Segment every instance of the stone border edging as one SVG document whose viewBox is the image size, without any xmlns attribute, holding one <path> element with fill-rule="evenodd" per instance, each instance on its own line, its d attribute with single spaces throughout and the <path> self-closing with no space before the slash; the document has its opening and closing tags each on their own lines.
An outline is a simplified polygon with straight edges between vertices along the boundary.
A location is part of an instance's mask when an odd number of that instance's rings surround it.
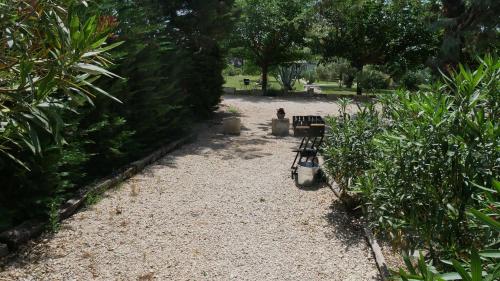
<svg viewBox="0 0 500 281">
<path fill-rule="evenodd" d="M 149 155 L 137 161 L 133 162 L 124 168 L 116 175 L 102 180 L 95 184 L 88 185 L 78 190 L 77 194 L 63 204 L 58 211 L 59 222 L 73 215 L 84 203 L 88 195 L 95 192 L 101 193 L 122 182 L 130 178 L 144 169 L 148 165 L 156 161 L 170 152 L 196 139 L 196 135 L 193 133 L 178 140 L 172 142 L 158 149 Z M 19 225 L 0 233 L 0 257 L 7 255 L 9 250 L 13 250 L 29 240 L 39 235 L 43 232 L 46 223 L 40 220 L 28 220 Z"/>
<path fill-rule="evenodd" d="M 389 270 L 383 254 L 380 247 L 371 230 L 366 223 L 363 226 L 364 233 L 370 247 L 374 256 L 379 272 L 383 281 L 389 280 L 390 276 Z M 334 187 L 334 181 L 325 173 L 323 173 L 327 184 L 338 199 L 345 203 L 339 193 Z"/>
</svg>

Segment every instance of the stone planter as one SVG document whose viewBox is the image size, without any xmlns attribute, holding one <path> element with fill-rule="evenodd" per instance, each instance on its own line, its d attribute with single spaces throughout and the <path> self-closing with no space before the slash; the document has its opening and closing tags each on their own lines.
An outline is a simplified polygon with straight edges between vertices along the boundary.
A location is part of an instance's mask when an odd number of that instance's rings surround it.
<svg viewBox="0 0 500 281">
<path fill-rule="evenodd" d="M 279 136 L 288 136 L 289 134 L 290 122 L 288 118 L 285 118 L 281 119 L 272 119 L 272 135 Z"/>
<path fill-rule="evenodd" d="M 241 130 L 241 122 L 240 118 L 236 117 L 228 117 L 223 120 L 223 128 L 224 134 L 239 135 Z"/>
</svg>

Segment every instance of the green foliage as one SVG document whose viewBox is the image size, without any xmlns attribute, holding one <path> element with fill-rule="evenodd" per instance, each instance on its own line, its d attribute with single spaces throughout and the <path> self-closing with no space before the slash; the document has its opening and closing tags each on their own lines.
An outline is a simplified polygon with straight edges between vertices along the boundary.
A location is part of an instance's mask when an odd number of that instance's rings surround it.
<svg viewBox="0 0 500 281">
<path fill-rule="evenodd" d="M 357 72 L 356 68 L 352 67 L 349 61 L 345 59 L 339 58 L 335 58 L 332 62 L 321 64 L 316 69 L 319 79 L 323 81 L 339 81 L 339 86 L 345 86 L 351 88 L 353 84 L 355 76 Z"/>
<path fill-rule="evenodd" d="M 316 71 L 319 80 L 324 81 L 339 81 L 340 74 L 337 69 L 336 67 L 337 66 L 332 63 L 327 63 L 329 64 L 321 64 L 317 66 Z"/>
<path fill-rule="evenodd" d="M 300 59 L 304 56 L 304 50 L 306 34 L 309 23 L 306 14 L 308 8 L 311 1 L 307 0 L 273 0 L 269 1 L 249 0 L 242 0 L 237 2 L 238 6 L 241 10 L 241 16 L 237 23 L 233 33 L 232 44 L 244 48 L 246 57 L 261 68 L 263 77 L 262 90 L 267 91 L 267 76 L 270 67 L 284 63 L 296 61 Z"/>
<path fill-rule="evenodd" d="M 478 206 L 480 190 L 473 183 L 485 185 L 499 172 L 499 156 L 498 144 L 499 134 L 497 121 L 499 112 L 498 95 L 499 64 L 497 60 L 487 58 L 474 72 L 463 68 L 451 78 L 446 78 L 446 84 L 433 92 L 414 94 L 407 92 L 400 92 L 395 97 L 383 100 L 385 117 L 391 126 L 375 138 L 377 156 L 371 164 L 373 168 L 358 182 L 363 195 L 370 204 L 369 213 L 371 218 L 380 228 L 388 231 L 394 239 L 399 239 L 408 249 L 421 248 L 428 250 L 431 257 L 447 257 L 475 245 L 483 245 L 484 231 L 471 226 L 466 219 L 466 209 Z"/>
<path fill-rule="evenodd" d="M 374 156 L 374 148 L 372 142 L 375 135 L 381 131 L 381 125 L 374 104 L 366 104 L 362 107 L 358 106 L 358 111 L 355 115 L 348 112 L 348 107 L 351 101 L 347 99 L 341 99 L 339 102 L 340 107 L 339 112 L 339 116 L 326 118 L 326 122 L 329 128 L 323 149 L 323 154 L 325 158 L 325 166 L 327 173 L 331 175 L 338 185 L 342 193 L 352 191 L 353 185 L 357 178 L 370 168 L 369 162 Z"/>
<path fill-rule="evenodd" d="M 304 65 L 300 63 L 289 63 L 283 64 L 278 66 L 274 72 L 275 78 L 280 84 L 282 88 L 286 91 L 290 91 L 294 89 L 295 82 L 301 77 L 304 70 Z"/>
<path fill-rule="evenodd" d="M 9 1 L 0 4 L 0 31 L 2 45 L 6 47 L 0 54 L 0 165 L 2 185 L 0 192 L 0 226 L 7 227 L 24 219 L 49 215 L 49 219 L 54 220 L 51 211 L 60 197 L 85 175 L 79 168 L 90 158 L 83 147 L 85 141 L 75 137 L 80 134 L 74 121 L 77 112 L 90 104 L 99 97 L 119 105 L 117 99 L 95 85 L 100 76 L 117 77 L 106 69 L 111 65 L 109 52 L 121 43 L 109 44 L 108 39 L 115 23 L 109 18 L 89 14 L 84 2 L 78 1 Z"/>
<path fill-rule="evenodd" d="M 317 9 L 320 19 L 314 29 L 315 47 L 325 58 L 342 57 L 350 61 L 351 66 L 361 71 L 366 64 L 390 64 L 397 65 L 391 74 L 399 72 L 404 72 L 408 69 L 424 63 L 425 59 L 436 52 L 438 42 L 427 21 L 426 16 L 429 3 L 418 1 L 406 1 L 348 0 L 337 1 L 329 0 L 317 3 Z M 358 93 L 361 94 L 361 88 L 358 88 Z"/>
<path fill-rule="evenodd" d="M 414 91 L 419 89 L 419 85 L 426 84 L 430 84 L 431 80 L 431 75 L 429 70 L 427 69 L 423 69 L 421 70 L 409 71 L 404 74 L 401 78 L 400 81 L 401 84 L 405 89 Z"/>
<path fill-rule="evenodd" d="M 494 180 L 500 171 L 499 127 L 499 92 L 500 64 L 498 59 L 487 56 L 474 71 L 463 67 L 449 77 L 443 76 L 443 83 L 426 92 L 401 91 L 381 98 L 382 116 L 371 114 L 368 119 L 359 124 L 342 117 L 327 120 L 332 129 L 326 140 L 324 153 L 326 160 L 327 172 L 337 181 L 341 189 L 357 193 L 367 217 L 377 231 L 390 237 L 395 244 L 410 252 L 421 248 L 427 254 L 419 260 L 417 269 L 408 261 L 408 272 L 402 270 L 399 274 L 402 280 L 459 280 L 450 278 L 461 278 L 465 280 L 498 280 L 499 212 L 499 200 L 500 184 Z M 440 275 L 439 270 L 452 270 L 457 271 Z M 487 273 L 479 279 L 481 269 Z M 492 182 L 493 186 L 489 188 L 483 187 Z M 477 255 L 473 249 L 482 249 Z M 445 264 L 441 260 L 452 260 Z M 432 261 L 429 265 L 424 260 Z"/>
<path fill-rule="evenodd" d="M 307 69 L 303 72 L 302 77 L 304 79 L 305 79 L 307 84 L 312 84 L 318 80 L 318 76 L 316 70 L 316 68 L 311 68 L 313 69 Z"/>
<path fill-rule="evenodd" d="M 228 64 L 224 69 L 222 73 L 225 76 L 237 76 L 242 74 L 242 68 L 235 67 L 234 65 L 230 64 Z"/>
<path fill-rule="evenodd" d="M 93 84 L 97 77 L 101 75 L 112 77 L 117 76 L 105 69 L 110 63 L 106 52 L 119 44 L 105 45 L 112 23 L 106 22 L 95 16 L 88 16 L 77 1 L 15 1 L 9 0 L 0 5 L 0 27 L 2 38 L 2 45 L 7 46 L 0 56 L 0 153 L 1 161 L 13 160 L 29 169 L 27 164 L 22 162 L 15 153 L 20 150 L 29 150 L 34 155 L 40 156 L 47 146 L 54 144 L 60 145 L 65 142 L 62 132 L 63 124 L 61 117 L 62 112 L 74 110 L 86 102 L 92 103 L 91 99 L 96 92 L 117 100 Z"/>
<path fill-rule="evenodd" d="M 372 90 L 381 89 L 387 89 L 389 86 L 389 76 L 379 71 L 371 69 L 365 69 L 357 74 L 356 79 L 358 85 L 364 89 L 374 91 Z"/>
<path fill-rule="evenodd" d="M 58 127 L 53 126 L 38 132 L 37 142 L 27 142 L 40 144 L 40 153 L 31 153 L 30 146 L 22 144 L 15 154 L 30 170 L 15 165 L 5 157 L 0 158 L 0 165 L 2 185 L 0 189 L 0 230 L 19 223 L 28 218 L 46 218 L 51 226 L 56 226 L 56 202 L 60 203 L 79 187 L 116 171 L 124 165 L 141 157 L 163 144 L 184 134 L 197 119 L 209 115 L 218 102 L 222 91 L 222 80 L 223 57 L 217 42 L 229 28 L 231 1 L 154 1 L 125 1 L 103 0 L 90 3 L 88 7 L 72 6 L 67 8 L 68 16 L 57 9 L 63 22 L 68 21 L 69 37 L 54 38 L 69 43 L 61 47 L 61 56 L 75 60 L 79 67 L 73 68 L 72 61 L 64 61 L 57 58 L 48 61 L 47 70 L 54 64 L 56 78 L 59 70 L 66 75 L 78 75 L 77 79 L 72 82 L 69 76 L 51 86 L 53 90 L 36 110 L 57 121 Z M 34 35 L 50 34 L 36 30 L 58 31 L 60 25 L 47 21 L 39 21 L 36 17 L 27 19 L 26 26 L 35 30 Z M 3 102 L 2 90 L 7 87 L 18 87 L 0 63 L 0 105 L 4 106 L 13 104 Z M 47 12 L 43 17 L 53 14 L 48 8 L 53 7 L 53 3 L 68 3 L 72 1 L 26 1 L 43 7 Z M 24 117 L 24 112 L 15 107 L 0 112 L 3 130 L 4 116 L 13 119 L 13 109 Z M 15 26 L 17 18 L 7 22 L 0 18 L 1 28 Z M 29 53 L 24 57 L 36 59 L 38 54 L 29 49 L 18 48 Z M 14 126 L 8 125 L 3 136 L 13 136 Z M 25 97 L 30 106 L 38 100 L 31 99 L 33 94 L 27 91 Z M 111 72 L 89 65 L 93 62 L 100 67 L 111 66 Z M 102 40 L 92 50 L 84 44 L 96 44 L 94 40 Z M 47 75 L 41 67 L 32 73 L 39 75 Z M 105 95 L 120 97 L 122 104 L 112 100 Z M 114 16 L 87 17 L 86 14 L 105 14 Z M 110 79 L 112 71 L 125 79 Z M 41 55 L 53 56 L 57 53 L 39 51 Z M 57 51 L 57 46 L 39 44 L 44 47 L 51 48 Z M 176 13 L 181 7 L 186 7 L 186 13 Z M 92 92 L 104 94 L 90 99 Z M 24 1 L 10 1 L 20 5 L 26 5 Z M 114 47 L 112 54 L 107 54 L 108 47 Z M 82 79 L 90 80 L 93 85 L 87 85 Z M 108 27 L 117 27 L 111 35 Z M 102 77 L 97 81 L 97 73 L 103 73 Z M 36 63 L 44 64 L 43 56 Z M 95 105 L 83 104 L 91 100 Z M 57 63 L 66 63 L 62 69 Z M 111 58 L 117 65 L 109 64 Z M 76 84 L 65 88 L 69 82 Z M 11 11 L 17 11 L 14 3 Z M 77 83 L 84 83 L 85 88 Z M 114 43 L 123 41 L 121 45 Z M 75 20 L 77 15 L 80 23 Z"/>
<path fill-rule="evenodd" d="M 435 62 L 442 71 L 447 71 L 456 68 L 459 63 L 474 64 L 477 56 L 482 56 L 488 53 L 494 53 L 498 51 L 498 32 L 500 8 L 500 1 L 478 0 L 473 1 L 461 0 L 441 0 L 442 7 L 434 25 L 441 37 L 441 44 L 438 57 Z"/>
<path fill-rule="evenodd" d="M 488 229 L 492 235 L 484 240 L 484 244 L 495 249 L 479 251 L 473 249 L 467 259 L 463 257 L 461 261 L 454 259 L 450 262 L 455 272 L 440 274 L 433 265 L 426 264 L 424 256 L 421 254 L 418 261 L 418 267 L 414 267 L 409 257 L 405 255 L 404 259 L 408 270 L 400 269 L 398 273 L 400 280 L 428 280 L 432 281 L 451 280 L 456 280 L 491 281 L 500 279 L 500 265 L 497 263 L 500 258 L 500 250 L 498 250 L 500 229 L 500 224 L 496 220 L 500 215 L 500 204 L 498 200 L 498 194 L 500 191 L 500 182 L 493 180 L 493 188 L 477 187 L 483 190 L 483 192 L 485 209 L 481 210 L 470 209 L 471 223 L 476 223 L 478 227 Z"/>
</svg>

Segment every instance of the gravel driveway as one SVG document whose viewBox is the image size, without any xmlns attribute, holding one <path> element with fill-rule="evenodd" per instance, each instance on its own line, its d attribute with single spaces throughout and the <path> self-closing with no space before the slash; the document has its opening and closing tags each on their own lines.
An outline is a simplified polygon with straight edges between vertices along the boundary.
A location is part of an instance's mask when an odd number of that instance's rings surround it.
<svg viewBox="0 0 500 281">
<path fill-rule="evenodd" d="M 278 138 L 270 135 L 270 122 L 279 106 L 285 108 L 287 116 L 311 114 L 337 114 L 338 107 L 335 103 L 315 100 L 283 99 L 264 97 L 225 97 L 221 109 L 231 104 L 241 110 L 243 129 L 241 136 L 222 136 L 220 121 L 211 121 L 204 125 L 196 142 L 185 146 L 159 161 L 117 188 L 108 192 L 98 203 L 66 220 L 57 234 L 40 238 L 20 251 L 18 257 L 12 258 L 3 266 L 4 271 L 0 273 L 0 280 L 144 280 L 378 280 L 378 272 L 370 250 L 359 229 L 354 226 L 328 188 L 298 189 L 290 177 L 289 167 L 293 159 L 292 149 L 298 145 L 298 139 L 292 137 Z"/>
</svg>

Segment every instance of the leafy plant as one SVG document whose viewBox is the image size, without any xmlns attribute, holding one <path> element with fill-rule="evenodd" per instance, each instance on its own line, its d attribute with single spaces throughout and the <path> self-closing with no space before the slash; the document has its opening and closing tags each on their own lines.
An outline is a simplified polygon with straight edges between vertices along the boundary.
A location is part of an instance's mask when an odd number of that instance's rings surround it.
<svg viewBox="0 0 500 281">
<path fill-rule="evenodd" d="M 374 104 L 370 103 L 358 107 L 357 113 L 348 113 L 348 107 L 351 102 L 349 99 L 343 99 L 339 100 L 339 116 L 326 118 L 328 130 L 322 152 L 325 158 L 325 166 L 326 170 L 333 178 L 339 186 L 342 193 L 353 191 L 353 184 L 358 176 L 362 175 L 364 171 L 370 168 L 370 161 L 374 156 L 374 148 L 372 142 L 374 136 L 380 132 L 381 128 L 380 120 Z"/>
<path fill-rule="evenodd" d="M 389 86 L 389 77 L 385 74 L 379 71 L 375 70 L 367 69 L 369 70 L 364 70 L 358 73 L 356 77 L 356 82 L 357 80 L 358 85 L 364 89 L 371 91 L 378 89 L 387 89 Z"/>
<path fill-rule="evenodd" d="M 302 77 L 303 78 L 305 79 L 307 84 L 309 85 L 314 83 L 318 78 L 318 75 L 316 74 L 316 70 L 315 68 L 313 69 L 308 69 L 303 72 Z"/>
<path fill-rule="evenodd" d="M 233 106 L 229 106 L 228 108 L 228 112 L 234 114 L 235 114 L 239 113 L 239 109 L 237 107 Z"/>
<path fill-rule="evenodd" d="M 427 68 L 423 70 L 408 71 L 401 77 L 400 82 L 403 87 L 408 90 L 414 90 L 412 91 L 418 90 L 418 86 L 422 84 L 430 84 L 430 73 Z"/>
<path fill-rule="evenodd" d="M 304 66 L 300 63 L 290 63 L 288 64 L 283 64 L 278 66 L 275 72 L 275 77 L 285 91 L 290 91 L 294 89 L 295 82 L 301 77 L 304 70 Z"/>
<path fill-rule="evenodd" d="M 491 181 L 493 176 L 499 173 L 499 131 L 498 126 L 500 62 L 496 59 L 487 56 L 474 72 L 463 67 L 451 77 L 444 77 L 445 84 L 437 87 L 432 92 L 422 92 L 417 94 L 401 91 L 393 97 L 387 97 L 382 100 L 384 116 L 389 126 L 373 139 L 377 156 L 370 162 L 371 168 L 359 180 L 357 184 L 367 203 L 369 217 L 378 229 L 387 233 L 404 248 L 412 250 L 417 248 L 426 250 L 434 261 L 458 255 L 473 246 L 479 248 L 485 245 L 484 238 L 488 230 L 472 225 L 467 218 L 467 209 L 480 207 L 483 201 L 480 195 L 482 190 L 474 184 L 484 185 Z"/>
<path fill-rule="evenodd" d="M 0 157 L 7 157 L 28 169 L 30 168 L 14 154 L 17 149 L 27 149 L 35 155 L 41 155 L 44 149 L 43 145 L 53 143 L 60 145 L 64 143 L 62 131 L 63 125 L 60 113 L 64 110 L 74 110 L 86 102 L 91 103 L 95 93 L 105 95 L 114 100 L 119 101 L 93 84 L 100 75 L 111 77 L 117 76 L 105 69 L 110 63 L 106 52 L 120 44 L 106 44 L 114 23 L 102 17 L 93 16 L 87 17 L 77 1 L 27 1 L 7 0 L 0 7 L 1 44 L 7 48 L 0 55 Z M 43 137 L 51 137 L 51 142 L 43 141 Z"/>
<path fill-rule="evenodd" d="M 494 247 L 497 249 L 480 251 L 472 250 L 469 256 L 468 260 L 459 261 L 455 259 L 447 263 L 452 265 L 455 271 L 442 274 L 438 272 L 435 267 L 426 263 L 424 256 L 420 254 L 417 267 L 413 266 L 412 262 L 408 256 L 404 256 L 404 260 L 407 268 L 407 270 L 400 269 L 398 273 L 400 280 L 428 280 L 433 281 L 452 280 L 489 281 L 498 280 L 500 277 L 500 266 L 497 261 L 500 257 L 500 250 L 498 250 L 500 227 L 500 223 L 496 222 L 500 215 L 500 204 L 498 200 L 498 195 L 500 191 L 500 182 L 493 180 L 493 188 L 477 187 L 482 189 L 487 207 L 482 211 L 471 209 L 469 211 L 472 218 L 479 226 L 491 230 L 492 235 L 485 240 L 489 247 Z"/>
</svg>

